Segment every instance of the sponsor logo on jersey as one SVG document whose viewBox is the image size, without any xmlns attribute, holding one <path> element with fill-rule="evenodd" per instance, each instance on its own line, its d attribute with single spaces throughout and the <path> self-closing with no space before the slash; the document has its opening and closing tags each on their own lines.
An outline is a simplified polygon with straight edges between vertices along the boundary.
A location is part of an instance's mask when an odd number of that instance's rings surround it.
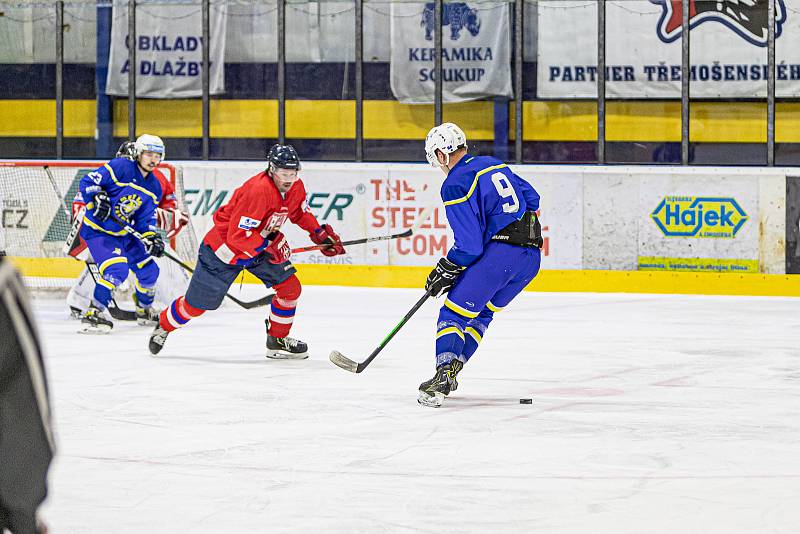
<svg viewBox="0 0 800 534">
<path fill-rule="evenodd" d="M 665 196 L 650 216 L 661 231 L 667 237 L 728 238 L 734 238 L 749 217 L 734 198 L 677 196 Z"/>
<path fill-rule="evenodd" d="M 747 1 L 731 0 L 703 1 L 689 0 L 689 26 L 691 30 L 705 21 L 715 21 L 722 24 L 750 43 L 762 47 L 767 47 L 768 0 L 751 0 Z M 650 0 L 663 8 L 657 26 L 657 36 L 665 43 L 673 42 L 680 37 L 682 30 L 682 0 Z M 775 0 L 775 37 L 780 36 L 787 16 L 784 0 Z"/>
<path fill-rule="evenodd" d="M 247 230 L 251 230 L 259 226 L 261 222 L 260 220 L 254 219 L 246 216 L 242 216 L 239 221 L 238 226 L 240 229 Z"/>
<path fill-rule="evenodd" d="M 478 14 L 477 9 L 470 7 L 466 2 L 452 2 L 450 3 L 443 3 L 442 20 L 442 27 L 446 26 L 450 26 L 450 38 L 454 41 L 459 39 L 462 29 L 466 29 L 472 36 L 477 36 L 480 30 L 481 24 Z M 425 6 L 420 24 L 425 30 L 425 39 L 429 41 L 433 39 L 434 21 L 434 2 L 427 2 Z"/>
</svg>

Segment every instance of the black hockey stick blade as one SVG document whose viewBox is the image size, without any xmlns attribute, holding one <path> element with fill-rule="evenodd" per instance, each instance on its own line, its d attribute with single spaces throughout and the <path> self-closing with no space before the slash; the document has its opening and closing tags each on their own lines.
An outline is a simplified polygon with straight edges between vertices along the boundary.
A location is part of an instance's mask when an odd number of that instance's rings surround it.
<svg viewBox="0 0 800 534">
<path fill-rule="evenodd" d="M 430 296 L 430 292 L 426 292 L 393 329 L 370 355 L 367 359 L 362 362 L 358 363 L 348 358 L 338 351 L 333 350 L 329 356 L 330 361 L 339 367 L 353 373 L 361 373 L 377 356 L 395 335 L 406 323 Z"/>
<path fill-rule="evenodd" d="M 108 307 L 109 314 L 113 317 L 111 318 L 122 321 L 132 321 L 136 320 L 136 316 L 134 311 L 122 309 L 116 306 L 112 305 Z"/>
<path fill-rule="evenodd" d="M 226 296 L 240 306 L 246 309 L 250 309 L 268 305 L 270 305 L 275 295 L 276 294 L 269 294 L 257 300 L 250 302 L 242 301 L 226 293 Z"/>
</svg>

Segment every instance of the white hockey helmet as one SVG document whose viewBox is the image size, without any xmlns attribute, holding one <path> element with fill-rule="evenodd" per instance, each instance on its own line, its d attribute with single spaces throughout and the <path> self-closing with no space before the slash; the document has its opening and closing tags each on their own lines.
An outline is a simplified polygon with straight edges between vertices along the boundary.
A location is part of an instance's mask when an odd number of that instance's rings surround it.
<svg viewBox="0 0 800 534">
<path fill-rule="evenodd" d="M 165 145 L 161 138 L 157 136 L 149 134 L 143 134 L 137 138 L 135 144 L 137 158 L 142 152 L 149 151 L 161 154 L 161 161 L 165 161 Z"/>
<path fill-rule="evenodd" d="M 456 125 L 452 123 L 444 123 L 431 129 L 427 135 L 425 143 L 425 150 L 427 159 L 430 164 L 435 167 L 440 166 L 436 156 L 437 149 L 448 155 L 453 152 L 462 147 L 466 147 L 466 137 L 463 131 Z"/>
</svg>

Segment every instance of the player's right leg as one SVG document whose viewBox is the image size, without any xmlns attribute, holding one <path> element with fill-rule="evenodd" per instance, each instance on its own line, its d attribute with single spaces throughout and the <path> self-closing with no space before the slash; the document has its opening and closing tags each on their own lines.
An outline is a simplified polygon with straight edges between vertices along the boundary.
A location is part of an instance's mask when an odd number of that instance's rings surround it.
<svg viewBox="0 0 800 534">
<path fill-rule="evenodd" d="M 125 251 L 131 268 L 135 276 L 135 295 L 137 324 L 144 326 L 153 326 L 158 323 L 159 310 L 153 307 L 156 290 L 156 282 L 160 273 L 160 269 L 154 258 L 147 254 L 141 242 L 134 237 L 129 235 Z"/>
<path fill-rule="evenodd" d="M 289 336 L 302 288 L 294 267 L 288 262 L 277 264 L 264 262 L 247 270 L 263 281 L 266 286 L 274 289 L 276 293 L 271 303 L 270 315 L 265 322 L 267 331 L 266 356 L 273 359 L 304 359 L 308 357 L 308 347 L 306 343 Z"/>
<path fill-rule="evenodd" d="M 128 265 L 127 260 L 122 254 L 123 245 L 121 238 L 113 236 L 92 232 L 93 235 L 85 236 L 87 245 L 93 257 L 97 263 L 100 275 L 95 286 L 90 304 L 81 320 L 83 327 L 80 333 L 97 334 L 108 334 L 113 327 L 113 323 L 107 318 L 105 313 L 112 298 L 112 291 L 128 277 Z"/>
<path fill-rule="evenodd" d="M 229 288 L 241 271 L 241 267 L 227 264 L 218 258 L 208 245 L 202 243 L 199 248 L 197 265 L 190 281 L 186 294 L 176 299 L 159 314 L 159 321 L 149 339 L 149 351 L 154 355 L 159 353 L 163 347 L 168 335 L 175 330 L 184 326 L 191 320 L 201 315 L 206 311 L 217 309 L 221 304 Z"/>
</svg>

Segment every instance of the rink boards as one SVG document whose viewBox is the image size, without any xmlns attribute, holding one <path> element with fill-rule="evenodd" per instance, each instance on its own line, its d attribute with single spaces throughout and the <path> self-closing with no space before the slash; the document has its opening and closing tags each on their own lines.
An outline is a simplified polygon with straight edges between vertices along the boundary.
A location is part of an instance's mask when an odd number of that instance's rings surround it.
<svg viewBox="0 0 800 534">
<path fill-rule="evenodd" d="M 800 295 L 800 281 L 786 274 L 786 238 L 798 223 L 787 219 L 787 176 L 793 171 L 779 168 L 711 168 L 511 165 L 515 172 L 531 182 L 541 195 L 541 217 L 544 239 L 542 273 L 528 289 L 542 291 L 594 291 L 774 295 Z M 321 222 L 330 224 L 345 239 L 384 235 L 415 227 L 413 237 L 349 247 L 346 255 L 328 258 L 318 253 L 296 254 L 293 259 L 305 284 L 399 287 L 420 287 L 431 267 L 454 243 L 438 196 L 443 174 L 427 165 L 371 163 L 306 163 L 301 171 L 309 206 Z M 212 224 L 211 216 L 247 178 L 263 170 L 263 162 L 172 162 L 181 171 L 185 201 L 200 239 Z M 28 275 L 68 276 L 80 266 L 70 259 L 22 260 L 21 265 Z M 289 223 L 283 228 L 294 248 L 308 244 L 307 234 Z M 431 214 L 422 222 L 418 220 L 421 213 Z"/>
</svg>

